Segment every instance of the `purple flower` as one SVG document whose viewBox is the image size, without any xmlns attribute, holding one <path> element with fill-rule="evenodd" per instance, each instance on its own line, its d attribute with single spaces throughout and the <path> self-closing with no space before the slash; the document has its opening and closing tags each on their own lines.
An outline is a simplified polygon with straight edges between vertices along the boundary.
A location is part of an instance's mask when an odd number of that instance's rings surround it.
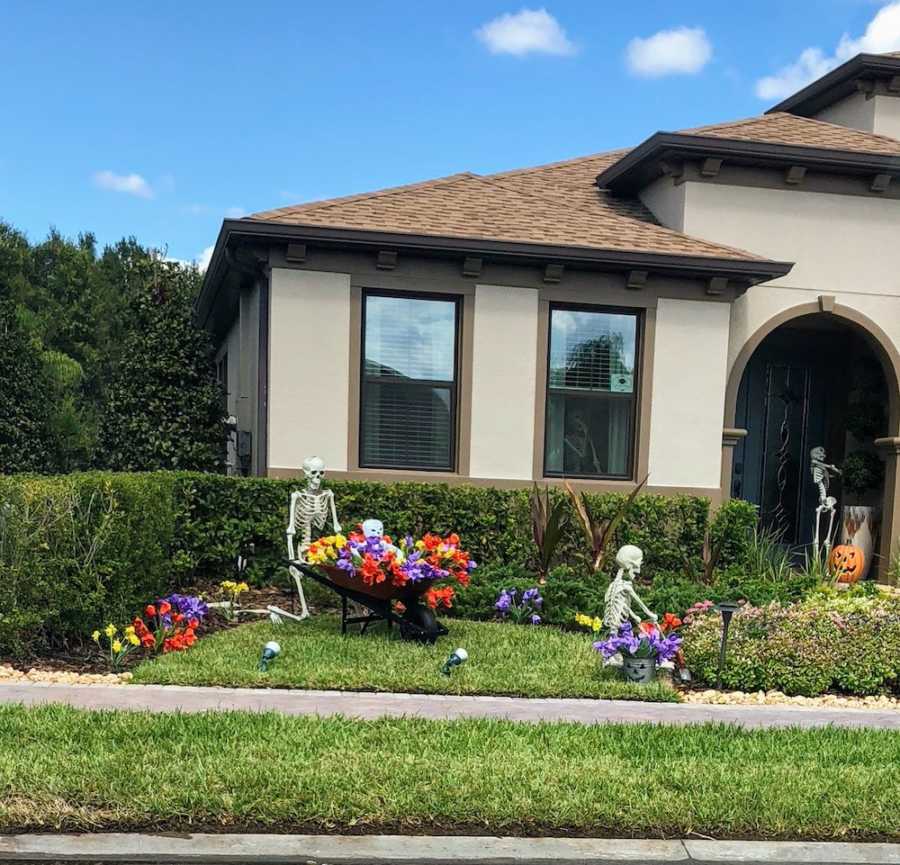
<svg viewBox="0 0 900 865">
<path fill-rule="evenodd" d="M 199 597 L 174 593 L 164 599 L 171 605 L 173 611 L 182 615 L 189 619 L 196 619 L 201 622 L 208 614 L 208 606 Z M 171 627 L 171 621 L 163 623 L 168 627 Z M 167 616 L 163 619 L 171 617 Z"/>
<path fill-rule="evenodd" d="M 542 621 L 540 616 L 535 614 L 536 615 L 532 615 L 531 620 L 531 624 L 534 625 L 539 625 Z"/>
</svg>

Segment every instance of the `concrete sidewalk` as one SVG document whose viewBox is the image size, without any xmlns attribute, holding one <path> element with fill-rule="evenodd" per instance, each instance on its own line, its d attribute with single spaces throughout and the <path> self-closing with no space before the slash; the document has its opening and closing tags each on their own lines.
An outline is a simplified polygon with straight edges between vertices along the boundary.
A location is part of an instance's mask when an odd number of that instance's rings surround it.
<svg viewBox="0 0 900 865">
<path fill-rule="evenodd" d="M 642 722 L 680 725 L 716 722 L 735 724 L 747 728 L 820 727 L 830 725 L 842 727 L 900 730 L 900 712 L 784 706 L 744 706 L 654 703 L 629 701 L 578 699 L 540 699 L 358 692 L 138 685 L 75 685 L 32 683 L 0 684 L 0 703 L 32 705 L 59 703 L 85 709 L 111 709 L 163 712 L 197 712 L 219 710 L 274 711 L 290 715 L 340 715 L 365 719 L 409 716 L 429 719 L 494 718 L 525 722 L 566 721 L 585 724 Z"/>
<path fill-rule="evenodd" d="M 338 836 L 223 834 L 148 835 L 112 833 L 108 834 L 0 836 L 0 861 L 55 861 L 203 863 L 296 863 L 300 865 L 449 865 L 620 865 L 626 863 L 645 865 L 741 863 L 763 865 L 856 865 L 861 862 L 900 865 L 900 845 L 798 842 L 736 842 L 726 841 L 530 838 L 438 836 Z"/>
</svg>

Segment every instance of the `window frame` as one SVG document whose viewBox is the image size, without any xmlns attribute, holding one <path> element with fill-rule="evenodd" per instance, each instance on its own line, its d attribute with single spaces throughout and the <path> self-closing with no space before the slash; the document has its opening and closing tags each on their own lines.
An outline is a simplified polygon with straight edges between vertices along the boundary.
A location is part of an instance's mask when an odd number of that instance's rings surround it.
<svg viewBox="0 0 900 865">
<path fill-rule="evenodd" d="M 544 403 L 543 410 L 542 477 L 550 479 L 568 478 L 591 481 L 634 481 L 638 462 L 639 434 L 638 428 L 641 406 L 646 309 L 633 307 L 593 304 L 586 304 L 550 301 L 548 306 L 546 343 L 544 347 L 545 359 Z M 594 392 L 568 388 L 551 388 L 551 348 L 553 336 L 553 314 L 555 310 L 565 311 L 627 315 L 635 319 L 635 349 L 632 393 L 628 395 L 611 392 Z M 549 471 L 547 467 L 550 399 L 552 394 L 593 399 L 612 399 L 617 400 L 631 398 L 632 403 L 627 471 L 622 474 L 586 474 Z"/>
<path fill-rule="evenodd" d="M 361 292 L 359 377 L 357 435 L 358 439 L 357 454 L 357 465 L 359 469 L 413 472 L 444 473 L 457 473 L 459 452 L 459 409 L 461 378 L 461 370 L 463 295 L 426 291 L 413 291 L 371 288 L 363 288 Z M 448 389 L 450 396 L 450 442 L 449 465 L 437 467 L 379 463 L 373 464 L 364 460 L 365 439 L 364 434 L 366 387 L 369 382 L 391 385 L 389 381 L 366 375 L 367 300 L 371 297 L 382 297 L 454 303 L 453 377 L 450 382 L 439 380 L 409 380 L 424 387 Z"/>
</svg>

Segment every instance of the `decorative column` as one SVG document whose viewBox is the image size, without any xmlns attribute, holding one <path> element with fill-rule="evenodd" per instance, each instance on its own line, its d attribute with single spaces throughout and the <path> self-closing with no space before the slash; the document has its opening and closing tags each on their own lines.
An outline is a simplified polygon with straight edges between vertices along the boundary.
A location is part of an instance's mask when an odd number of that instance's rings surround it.
<svg viewBox="0 0 900 865">
<path fill-rule="evenodd" d="M 720 484 L 721 488 L 721 500 L 725 501 L 731 498 L 732 483 L 733 453 L 736 446 L 747 434 L 747 430 L 740 428 L 724 428 L 722 439 L 722 467 Z"/>
<path fill-rule="evenodd" d="M 893 436 L 876 439 L 875 444 L 885 459 L 884 495 L 877 577 L 879 582 L 886 582 L 892 554 L 897 546 L 898 534 L 900 534 L 900 472 L 898 462 L 900 458 L 900 437 Z"/>
</svg>

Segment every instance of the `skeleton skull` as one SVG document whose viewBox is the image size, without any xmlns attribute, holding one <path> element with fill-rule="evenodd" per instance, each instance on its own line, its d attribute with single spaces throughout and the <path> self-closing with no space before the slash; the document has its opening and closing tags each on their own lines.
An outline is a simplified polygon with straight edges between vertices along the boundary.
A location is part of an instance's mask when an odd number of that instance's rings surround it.
<svg viewBox="0 0 900 865">
<path fill-rule="evenodd" d="M 624 572 L 623 576 L 629 578 L 640 573 L 643 559 L 643 553 L 641 549 L 633 545 L 624 545 L 618 551 L 616 555 L 616 563 Z"/>
<path fill-rule="evenodd" d="M 811 459 L 815 462 L 823 462 L 826 456 L 826 452 L 824 446 L 817 446 L 812 448 L 810 452 Z"/>
<path fill-rule="evenodd" d="M 367 540 L 372 541 L 380 541 L 383 537 L 384 532 L 383 523 L 376 519 L 367 519 L 362 524 L 362 531 Z"/>
<path fill-rule="evenodd" d="M 325 463 L 321 458 L 315 456 L 307 457 L 303 462 L 303 468 L 304 474 L 307 479 L 307 487 L 309 492 L 315 492 L 320 489 L 325 470 Z"/>
</svg>

